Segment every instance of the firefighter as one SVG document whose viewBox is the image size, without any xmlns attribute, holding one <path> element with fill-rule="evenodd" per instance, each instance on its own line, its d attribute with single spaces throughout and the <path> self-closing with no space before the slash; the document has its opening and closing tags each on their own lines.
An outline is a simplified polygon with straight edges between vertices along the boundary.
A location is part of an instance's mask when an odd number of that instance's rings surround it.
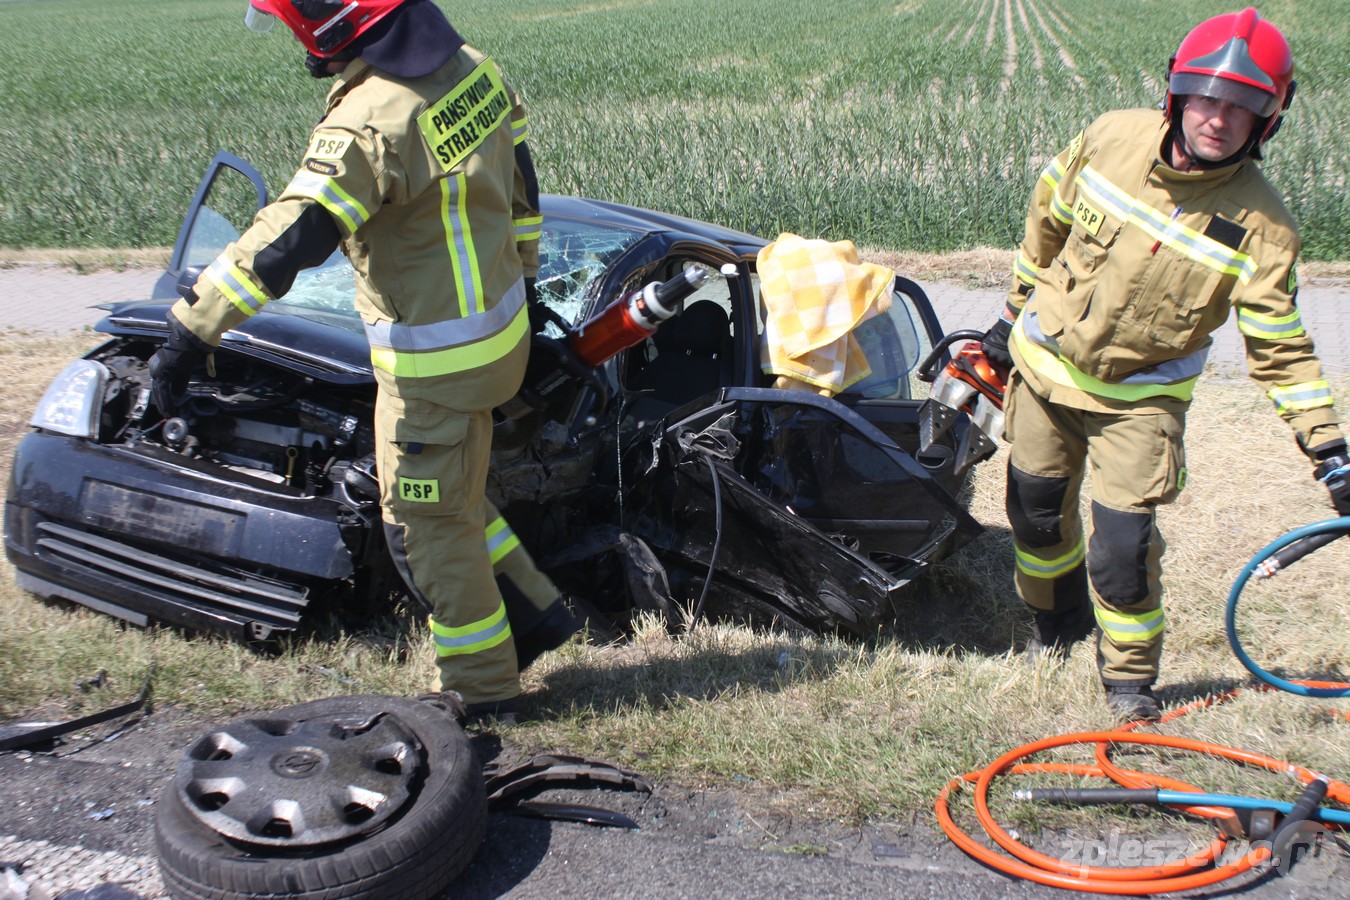
<svg viewBox="0 0 1350 900">
<path fill-rule="evenodd" d="M 1156 508 L 1175 499 L 1187 480 L 1183 436 L 1186 410 L 1213 339 L 1235 306 L 1252 377 L 1261 384 L 1329 489 L 1339 515 L 1350 514 L 1348 479 L 1332 475 L 1346 466 L 1346 447 L 1328 386 L 1298 311 L 1295 265 L 1300 246 L 1296 225 L 1257 164 L 1294 93 L 1292 56 L 1282 32 L 1251 9 L 1207 19 L 1185 36 L 1171 62 L 1164 108 L 1110 111 L 1081 132 L 1045 167 L 1034 188 L 1005 311 L 982 341 L 989 359 L 1012 369 L 1005 433 L 1011 444 L 1005 504 L 1014 536 L 1016 592 L 1034 613 L 1029 655 L 1058 654 L 1096 628 L 1098 670 L 1110 709 L 1123 720 L 1156 720 L 1160 710 L 1154 694 L 1165 627 L 1160 565 L 1165 545 L 1156 525 Z M 1086 462 L 1092 474 L 1091 539 L 1085 542 L 1078 499 Z"/>
<path fill-rule="evenodd" d="M 306 48 L 306 69 L 316 77 L 337 77 L 297 172 L 277 200 L 260 211 L 251 227 L 215 260 L 168 315 L 169 339 L 150 361 L 155 403 L 166 415 L 174 406 L 173 395 L 229 329 L 289 290 L 298 271 L 322 263 L 339 245 L 356 271 L 356 304 L 365 326 L 378 391 L 375 422 L 382 515 L 388 547 L 410 593 L 429 610 L 442 689 L 460 694 L 471 717 L 513 716 L 520 691 L 519 673 L 539 654 L 562 645 L 580 626 L 549 579 L 540 572 L 485 494 L 494 407 L 511 398 L 521 385 L 529 348 L 528 302 L 533 299 L 542 222 L 523 106 L 493 60 L 465 43 L 432 0 L 249 0 L 245 23 L 258 32 L 280 18 Z"/>
</svg>

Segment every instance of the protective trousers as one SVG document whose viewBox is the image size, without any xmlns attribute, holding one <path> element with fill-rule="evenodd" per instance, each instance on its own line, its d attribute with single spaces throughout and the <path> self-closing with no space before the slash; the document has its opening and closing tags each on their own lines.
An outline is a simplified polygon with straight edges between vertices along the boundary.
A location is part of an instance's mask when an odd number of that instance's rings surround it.
<svg viewBox="0 0 1350 900">
<path fill-rule="evenodd" d="M 1014 374 L 1005 405 L 1005 437 L 1012 443 L 1007 484 L 1007 510 L 1014 537 L 1016 562 L 1015 583 L 1019 597 L 1032 609 L 1061 613 L 1092 600 L 1098 629 L 1098 665 L 1103 684 L 1115 686 L 1149 685 L 1157 681 L 1164 629 L 1160 562 L 1166 545 L 1156 526 L 1156 506 L 1175 500 L 1185 482 L 1183 413 L 1124 414 L 1091 412 L 1055 404 L 1039 396 Z M 1091 539 L 1085 544 L 1079 507 L 1085 463 L 1089 464 L 1092 478 Z"/>
<path fill-rule="evenodd" d="M 430 404 L 416 400 L 389 402 L 382 391 L 376 413 L 377 463 L 381 485 L 383 517 L 391 555 L 411 594 L 429 610 L 442 689 L 458 691 L 468 703 L 489 703 L 513 698 L 521 693 L 511 623 L 500 585 L 510 585 L 516 599 L 541 612 L 556 600 L 559 592 L 537 568 L 503 518 L 484 495 L 493 431 L 490 412 L 453 412 L 437 406 L 438 422 L 426 431 L 437 443 L 390 439 L 391 434 L 411 431 L 401 419 L 424 417 Z"/>
</svg>

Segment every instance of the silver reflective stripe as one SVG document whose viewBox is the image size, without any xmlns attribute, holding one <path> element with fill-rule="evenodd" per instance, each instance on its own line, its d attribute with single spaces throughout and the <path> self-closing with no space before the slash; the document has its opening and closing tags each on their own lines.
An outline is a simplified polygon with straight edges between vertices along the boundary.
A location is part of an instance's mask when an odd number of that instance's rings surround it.
<svg viewBox="0 0 1350 900">
<path fill-rule="evenodd" d="M 208 267 L 207 274 L 210 281 L 243 312 L 249 315 L 256 313 L 269 299 L 262 289 L 253 284 L 226 256 L 221 255 Z"/>
<path fill-rule="evenodd" d="M 422 325 L 408 325 L 383 322 L 365 324 L 366 335 L 371 346 L 402 352 L 421 352 L 447 349 L 481 341 L 498 333 L 513 321 L 526 302 L 524 277 L 515 282 L 496 306 L 484 312 L 459 319 L 453 319 Z"/>
<path fill-rule="evenodd" d="M 1221 273 L 1236 275 L 1243 284 L 1248 284 L 1256 272 L 1256 263 L 1249 255 L 1232 249 L 1181 224 L 1172 216 L 1166 215 L 1122 191 L 1088 165 L 1079 174 L 1078 181 L 1091 199 L 1108 210 L 1118 219 L 1129 222 L 1139 227 L 1151 236 L 1198 262 Z"/>
<path fill-rule="evenodd" d="M 503 615 L 498 621 L 489 627 L 473 633 L 455 637 L 443 635 L 438 633 L 434 635 L 434 641 L 437 647 L 452 650 L 478 644 L 483 644 L 509 628 L 509 620 Z"/>
<path fill-rule="evenodd" d="M 460 295 L 459 299 L 461 312 L 467 317 L 483 311 L 482 287 L 475 256 L 471 249 L 473 237 L 468 214 L 461 204 L 466 187 L 466 176 L 462 171 L 442 180 L 444 207 L 443 211 L 447 237 L 447 247 L 451 254 Z"/>
<path fill-rule="evenodd" d="M 292 192 L 314 199 L 331 212 L 347 226 L 349 233 L 353 233 L 365 223 L 369 216 L 363 205 L 339 190 L 330 178 L 302 171 L 296 174 L 285 191 Z"/>
<path fill-rule="evenodd" d="M 1170 385 L 1196 378 L 1203 372 L 1211 345 L 1183 357 L 1165 361 L 1132 373 L 1116 383 L 1123 384 Z M 1060 358 L 1060 348 L 1056 340 L 1045 335 L 1040 328 L 1037 314 L 1032 312 L 1024 316 L 1024 333 L 1029 340 Z"/>
</svg>

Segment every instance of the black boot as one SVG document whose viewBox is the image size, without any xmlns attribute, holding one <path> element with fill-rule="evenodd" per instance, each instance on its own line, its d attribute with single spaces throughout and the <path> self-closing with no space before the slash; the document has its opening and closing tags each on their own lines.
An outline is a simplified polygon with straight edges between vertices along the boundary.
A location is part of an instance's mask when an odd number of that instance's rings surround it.
<svg viewBox="0 0 1350 900">
<path fill-rule="evenodd" d="M 1161 716 L 1160 706 L 1152 691 L 1151 685 L 1139 685 L 1125 686 L 1105 685 L 1107 704 L 1118 720 L 1124 722 L 1149 721 L 1157 721 Z"/>
<path fill-rule="evenodd" d="M 575 617 L 560 596 L 543 612 L 542 616 L 524 631 L 513 631 L 519 671 L 523 671 L 542 654 L 560 647 L 574 634 L 581 630 L 585 622 Z"/>
<path fill-rule="evenodd" d="M 1091 605 L 1085 605 L 1067 611 L 1053 612 L 1034 610 L 1032 635 L 1027 644 L 1026 651 L 1029 661 L 1035 661 L 1046 657 L 1065 658 L 1073 644 L 1086 638 L 1095 628 L 1095 616 Z"/>
</svg>

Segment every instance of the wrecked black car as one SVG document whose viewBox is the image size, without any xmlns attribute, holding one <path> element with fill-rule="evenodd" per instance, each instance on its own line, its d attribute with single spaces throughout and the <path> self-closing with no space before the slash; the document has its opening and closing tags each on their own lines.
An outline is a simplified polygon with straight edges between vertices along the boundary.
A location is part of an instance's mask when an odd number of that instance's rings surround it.
<svg viewBox="0 0 1350 900">
<path fill-rule="evenodd" d="M 895 593 L 943 555 L 980 532 L 960 500 L 969 474 L 953 464 L 964 421 L 920 454 L 917 421 L 924 391 L 913 372 L 943 334 L 920 286 L 897 276 L 890 308 L 856 330 L 872 374 L 836 397 L 767 388 L 759 357 L 763 325 L 755 258 L 764 240 L 715 225 L 594 200 L 546 195 L 538 288 L 550 315 L 538 317 L 538 341 L 557 339 L 620 296 L 699 266 L 703 284 L 650 338 L 621 352 L 549 407 L 501 417 L 488 493 L 538 562 L 561 587 L 622 626 L 634 610 L 656 610 L 674 625 L 693 616 L 726 617 L 793 629 L 871 636 L 887 616 Z M 212 161 L 185 217 L 171 260 L 149 299 L 110 305 L 96 328 L 110 339 L 65 369 L 42 398 L 14 458 L 4 513 L 5 550 L 21 587 L 34 594 L 79 603 L 139 625 L 155 622 L 258 639 L 296 630 L 318 611 L 385 612 L 403 590 L 382 541 L 371 424 L 375 387 L 349 266 L 340 254 L 300 276 L 291 292 L 225 335 L 212 367 L 196 373 L 179 414 L 164 420 L 153 410 L 146 362 L 166 336 L 165 313 L 180 291 L 243 230 L 267 197 L 262 179 L 248 163 L 223 152 Z"/>
</svg>

